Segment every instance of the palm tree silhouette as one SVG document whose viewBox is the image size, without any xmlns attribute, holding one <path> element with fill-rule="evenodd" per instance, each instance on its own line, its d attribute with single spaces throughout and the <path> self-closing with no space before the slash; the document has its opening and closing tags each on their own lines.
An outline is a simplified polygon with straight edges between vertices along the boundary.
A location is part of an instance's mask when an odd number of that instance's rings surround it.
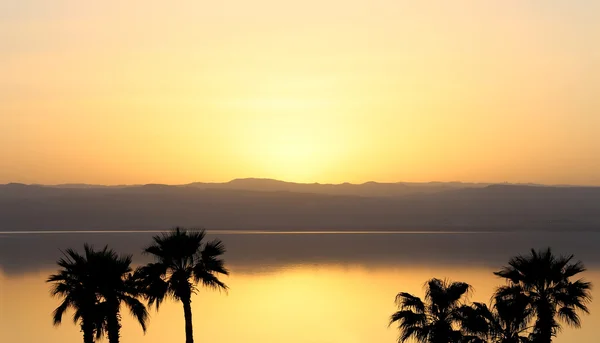
<svg viewBox="0 0 600 343">
<path fill-rule="evenodd" d="M 155 305 L 157 310 L 164 299 L 169 297 L 182 302 L 183 306 L 185 323 L 186 343 L 193 343 L 193 335 L 191 301 L 191 295 L 198 290 L 196 285 L 200 283 L 206 287 L 227 291 L 228 287 L 217 278 L 219 274 L 228 275 L 229 273 L 220 257 L 225 251 L 223 243 L 217 239 L 204 243 L 205 230 L 191 231 L 176 227 L 173 231 L 153 237 L 153 244 L 145 249 L 145 253 L 154 255 L 156 262 L 137 269 L 134 277 L 142 290 L 150 306 Z"/>
<path fill-rule="evenodd" d="M 529 328 L 528 324 L 533 314 L 531 309 L 529 308 L 527 299 L 522 293 L 517 293 L 500 299 L 495 299 L 490 309 L 485 303 L 475 302 L 471 307 L 463 307 L 461 311 L 461 326 L 464 331 L 471 336 L 470 343 L 530 343 L 529 337 L 523 336 Z"/>
<path fill-rule="evenodd" d="M 573 282 L 569 279 L 586 270 L 580 261 L 573 262 L 573 255 L 565 256 L 555 256 L 550 248 L 538 251 L 532 249 L 529 256 L 517 256 L 510 259 L 509 265 L 496 272 L 496 275 L 507 279 L 507 285 L 498 288 L 495 295 L 496 299 L 500 300 L 511 299 L 516 294 L 521 294 L 525 297 L 529 308 L 536 317 L 536 320 L 531 337 L 533 343 L 550 343 L 560 327 L 557 319 L 575 327 L 580 327 L 581 323 L 578 312 L 589 313 L 587 305 L 591 300 L 591 283 L 578 279 Z"/>
<path fill-rule="evenodd" d="M 99 298 L 99 302 L 96 306 L 104 316 L 103 325 L 98 331 L 99 333 L 104 329 L 108 337 L 110 343 L 118 343 L 120 338 L 121 319 L 120 310 L 122 304 L 129 308 L 130 313 L 138 322 L 145 333 L 146 329 L 146 323 L 148 319 L 148 313 L 144 304 L 137 299 L 140 294 L 133 279 L 131 265 L 132 259 L 132 255 L 120 256 L 113 250 L 105 246 L 102 250 L 94 252 L 88 260 L 92 274 L 94 284 Z"/>
<path fill-rule="evenodd" d="M 106 333 L 111 343 L 118 343 L 119 339 L 120 321 L 120 303 L 124 302 L 145 331 L 148 314 L 143 303 L 136 299 L 136 291 L 130 275 L 131 269 L 131 256 L 120 257 L 117 253 L 107 247 L 99 251 L 94 250 L 91 246 L 84 244 L 84 256 L 71 249 L 66 249 L 64 256 L 57 263 L 62 269 L 56 274 L 51 275 L 46 282 L 53 282 L 51 295 L 63 297 L 63 302 L 54 310 L 53 319 L 55 325 L 60 324 L 64 313 L 71 307 L 74 311 L 74 321 L 80 323 L 84 338 L 84 343 L 92 343 Z"/>
<path fill-rule="evenodd" d="M 53 283 L 51 293 L 53 296 L 62 298 L 62 303 L 53 311 L 53 321 L 54 325 L 59 325 L 62 321 L 63 314 L 71 308 L 74 312 L 73 319 L 75 324 L 79 323 L 83 334 L 83 339 L 84 343 L 93 343 L 95 335 L 101 334 L 103 317 L 97 307 L 98 299 L 96 294 L 95 287 L 89 272 L 89 266 L 88 261 L 94 252 L 87 244 L 84 248 L 86 254 L 82 255 L 72 249 L 68 249 L 64 252 L 64 256 L 57 261 L 58 266 L 61 268 L 57 274 L 50 275 L 46 282 Z"/>
<path fill-rule="evenodd" d="M 462 282 L 451 282 L 434 278 L 426 283 L 425 303 L 419 297 L 403 292 L 398 294 L 395 301 L 400 309 L 390 317 L 390 325 L 397 322 L 400 331 L 399 342 L 404 342 L 412 338 L 421 343 L 450 343 L 461 342 L 463 338 L 461 332 L 457 328 L 460 321 L 460 312 L 464 305 L 463 298 L 471 291 L 471 286 Z"/>
</svg>

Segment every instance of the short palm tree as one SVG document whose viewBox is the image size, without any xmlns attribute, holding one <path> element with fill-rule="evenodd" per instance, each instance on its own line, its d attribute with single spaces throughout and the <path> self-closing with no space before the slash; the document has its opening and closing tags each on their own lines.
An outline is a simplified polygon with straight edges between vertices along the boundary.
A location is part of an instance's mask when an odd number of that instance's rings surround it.
<svg viewBox="0 0 600 343">
<path fill-rule="evenodd" d="M 471 289 L 469 284 L 461 282 L 452 282 L 433 278 L 426 283 L 425 303 L 419 297 L 403 292 L 398 294 L 395 301 L 400 309 L 391 316 L 390 325 L 397 322 L 400 330 L 399 342 L 404 342 L 412 338 L 421 343 L 452 343 L 461 342 L 463 338 L 459 328 L 461 307 L 466 306 L 463 301 Z"/>
<path fill-rule="evenodd" d="M 186 343 L 193 343 L 193 335 L 191 301 L 192 294 L 196 292 L 198 283 L 210 288 L 222 290 L 227 290 L 227 286 L 217 276 L 229 274 L 221 257 L 225 251 L 223 243 L 219 240 L 204 242 L 205 230 L 189 231 L 177 227 L 173 231 L 153 237 L 153 244 L 145 249 L 145 253 L 153 255 L 156 261 L 136 270 L 135 277 L 139 286 L 143 291 L 151 307 L 154 303 L 157 310 L 164 299 L 169 297 L 182 302 L 183 306 L 185 323 Z"/>
<path fill-rule="evenodd" d="M 579 312 L 589 313 L 587 305 L 591 300 L 591 284 L 582 279 L 570 280 L 575 276 L 586 270 L 580 261 L 573 261 L 573 255 L 567 256 L 555 256 L 549 248 L 545 250 L 536 251 L 532 249 L 529 256 L 517 256 L 510 259 L 509 265 L 496 272 L 496 275 L 507 279 L 507 285 L 498 288 L 495 297 L 500 301 L 511 298 L 516 294 L 521 294 L 525 297 L 529 308 L 536 318 L 531 337 L 533 343 L 550 343 L 560 328 L 559 319 L 569 325 L 576 327 L 581 325 Z"/>
<path fill-rule="evenodd" d="M 74 323 L 79 323 L 83 336 L 84 343 L 93 343 L 96 335 L 101 332 L 102 322 L 103 318 L 99 319 L 100 312 L 97 307 L 98 299 L 95 287 L 89 272 L 89 266 L 88 261 L 95 252 L 86 244 L 84 256 L 71 249 L 67 249 L 64 253 L 64 257 L 58 260 L 57 264 L 61 268 L 57 274 L 50 275 L 46 282 L 52 283 L 51 295 L 62 298 L 62 303 L 53 311 L 53 321 L 54 325 L 59 325 L 62 321 L 63 314 L 70 308 L 74 311 L 73 319 Z"/>
<path fill-rule="evenodd" d="M 65 251 L 65 256 L 57 262 L 62 269 L 56 274 L 50 276 L 47 281 L 54 284 L 50 294 L 64 298 L 62 302 L 52 315 L 55 325 L 60 324 L 63 314 L 70 308 L 74 309 L 74 321 L 79 323 L 83 332 L 84 343 L 91 343 L 106 333 L 110 343 L 118 343 L 119 339 L 120 321 L 120 303 L 125 303 L 145 331 L 145 325 L 148 315 L 144 305 L 135 298 L 136 291 L 130 277 L 131 267 L 131 256 L 120 257 L 113 250 L 106 247 L 102 250 L 97 251 L 85 243 L 83 256 L 70 248 Z"/>
<path fill-rule="evenodd" d="M 88 260 L 99 299 L 97 306 L 104 316 L 102 329 L 105 329 L 107 335 L 110 343 L 118 343 L 120 339 L 121 320 L 120 309 L 122 303 L 126 306 L 145 332 L 148 318 L 148 313 L 145 306 L 138 298 L 140 294 L 134 282 L 132 275 L 133 270 L 131 269 L 132 255 L 120 256 L 113 250 L 106 246 L 101 250 L 95 251 Z"/>
<path fill-rule="evenodd" d="M 472 306 L 462 308 L 461 326 L 464 332 L 472 337 L 471 343 L 479 342 L 500 343 L 530 343 L 527 334 L 529 329 L 528 324 L 532 316 L 532 312 L 524 295 L 519 293 L 512 296 L 501 299 L 496 299 L 490 309 L 485 303 L 474 302 Z"/>
</svg>

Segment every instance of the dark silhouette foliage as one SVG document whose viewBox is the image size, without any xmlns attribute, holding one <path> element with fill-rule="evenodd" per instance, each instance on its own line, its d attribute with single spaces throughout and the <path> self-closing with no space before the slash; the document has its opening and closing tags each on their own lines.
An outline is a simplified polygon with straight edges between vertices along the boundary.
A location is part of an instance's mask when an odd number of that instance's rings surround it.
<svg viewBox="0 0 600 343">
<path fill-rule="evenodd" d="M 469 293 L 471 286 L 462 282 L 452 282 L 433 278 L 426 283 L 425 301 L 409 293 L 401 292 L 396 297 L 396 303 L 400 309 L 390 317 L 390 324 L 397 323 L 400 331 L 399 342 L 404 342 L 412 338 L 419 342 L 426 343 L 457 343 L 461 341 L 462 336 L 458 327 L 461 309 L 464 305 L 465 297 Z"/>
<path fill-rule="evenodd" d="M 139 293 L 132 279 L 131 256 L 120 256 L 114 251 L 106 246 L 101 250 L 95 250 L 86 243 L 83 255 L 71 249 L 66 250 L 63 257 L 57 263 L 61 269 L 58 273 L 50 276 L 46 281 L 53 284 L 51 294 L 62 298 L 62 302 L 55 310 L 53 314 L 53 321 L 56 326 L 61 323 L 63 314 L 69 309 L 74 309 L 73 321 L 80 325 L 84 338 L 84 343 L 90 343 L 106 334 L 110 343 L 118 343 L 120 334 L 120 308 L 122 303 L 126 305 L 145 331 L 148 314 L 144 305 L 137 298 Z"/>
<path fill-rule="evenodd" d="M 550 343 L 560 330 L 560 321 L 577 328 L 581 326 L 580 313 L 589 314 L 588 304 L 591 300 L 591 284 L 583 279 L 570 279 L 586 270 L 580 261 L 573 261 L 573 256 L 556 256 L 549 249 L 537 251 L 532 249 L 530 255 L 510 258 L 508 266 L 493 274 L 507 279 L 507 284 L 498 288 L 495 293 L 491 305 L 477 302 L 469 305 L 465 303 L 464 296 L 468 294 L 470 287 L 467 283 L 443 281 L 435 278 L 427 282 L 425 301 L 413 295 L 402 292 L 397 295 L 396 300 L 399 310 L 392 315 L 389 324 L 398 323 L 400 334 L 398 341 L 402 343 L 411 339 L 421 343 Z"/>
<path fill-rule="evenodd" d="M 551 248 L 544 250 L 537 251 L 532 249 L 529 256 L 517 256 L 510 259 L 508 265 L 494 274 L 507 280 L 507 285 L 498 288 L 495 297 L 500 300 L 509 300 L 517 294 L 524 296 L 528 305 L 527 308 L 534 314 L 536 318 L 531 337 L 532 343 L 550 343 L 561 328 L 559 320 L 573 327 L 580 327 L 581 323 L 579 313 L 590 313 L 587 305 L 591 300 L 591 284 L 583 279 L 570 280 L 575 276 L 585 271 L 584 265 L 579 261 L 573 261 L 573 255 L 565 256 L 557 256 L 552 253 Z"/>
<path fill-rule="evenodd" d="M 144 250 L 145 253 L 153 255 L 156 261 L 137 269 L 134 277 L 139 289 L 144 295 L 150 306 L 154 305 L 157 311 L 162 303 L 167 297 L 182 302 L 184 312 L 186 343 L 193 343 L 193 335 L 191 301 L 191 295 L 198 291 L 197 284 L 214 289 L 227 290 L 227 287 L 217 276 L 229 274 L 221 257 L 225 252 L 225 248 L 222 242 L 216 239 L 205 243 L 205 230 L 191 231 L 180 228 L 174 228 L 171 232 L 153 237 L 153 243 Z"/>
</svg>

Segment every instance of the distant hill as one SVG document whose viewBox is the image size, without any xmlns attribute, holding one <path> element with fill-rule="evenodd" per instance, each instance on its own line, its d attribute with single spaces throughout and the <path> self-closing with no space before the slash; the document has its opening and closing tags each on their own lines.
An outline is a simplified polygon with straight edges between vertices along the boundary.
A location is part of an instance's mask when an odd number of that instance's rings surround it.
<svg viewBox="0 0 600 343">
<path fill-rule="evenodd" d="M 287 183 L 273 180 L 243 179 L 221 184 L 207 184 L 197 183 L 179 186 L 153 185 L 108 187 L 72 186 L 67 187 L 14 184 L 0 185 L 0 231 L 17 230 L 52 230 L 165 229 L 176 225 L 205 227 L 212 229 L 319 230 L 573 230 L 600 230 L 600 187 L 551 187 L 531 185 L 491 185 L 452 183 L 431 183 L 421 184 L 399 183 L 387 184 L 379 183 L 327 185 Z"/>
<path fill-rule="evenodd" d="M 341 183 L 343 184 L 323 184 L 315 183 L 311 184 L 286 182 L 270 179 L 246 178 L 248 179 L 236 179 L 226 183 L 194 183 L 185 185 L 202 189 L 227 189 L 261 191 L 282 191 L 304 193 L 339 195 L 348 195 L 374 197 L 385 196 L 399 196 L 418 193 L 432 193 L 455 189 L 484 187 L 490 184 L 484 184 L 453 182 L 408 183 L 388 183 L 368 182 L 361 184 Z"/>
</svg>

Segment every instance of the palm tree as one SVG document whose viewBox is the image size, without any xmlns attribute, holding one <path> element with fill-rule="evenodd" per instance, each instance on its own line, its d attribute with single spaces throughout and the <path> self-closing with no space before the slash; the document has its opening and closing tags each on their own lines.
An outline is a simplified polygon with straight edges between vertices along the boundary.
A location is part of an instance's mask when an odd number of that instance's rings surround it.
<svg viewBox="0 0 600 343">
<path fill-rule="evenodd" d="M 113 250 L 105 246 L 102 250 L 94 252 L 88 260 L 93 280 L 99 300 L 97 307 L 104 316 L 98 334 L 105 330 L 110 343 L 118 343 L 120 338 L 121 318 L 120 312 L 121 304 L 125 304 L 134 318 L 138 321 L 144 332 L 146 331 L 146 323 L 148 319 L 148 313 L 144 304 L 136 298 L 141 294 L 137 289 L 132 276 L 132 270 L 131 265 L 132 259 L 132 255 L 120 256 Z"/>
<path fill-rule="evenodd" d="M 529 339 L 524 335 L 529 328 L 528 324 L 532 316 L 532 312 L 524 295 L 518 293 L 511 296 L 500 299 L 495 299 L 491 308 L 483 303 L 476 302 L 470 307 L 463 307 L 461 315 L 461 327 L 466 334 L 472 337 L 471 343 L 481 342 L 500 343 L 530 343 Z"/>
<path fill-rule="evenodd" d="M 47 281 L 54 283 L 51 295 L 63 297 L 63 302 L 54 310 L 53 319 L 55 325 L 60 324 L 64 313 L 70 308 L 74 309 L 74 322 L 79 322 L 84 335 L 84 343 L 94 343 L 94 338 L 98 339 L 106 332 L 110 343 L 118 343 L 119 339 L 120 321 L 120 305 L 123 301 L 130 309 L 134 317 L 138 320 L 145 331 L 148 314 L 143 303 L 136 299 L 136 292 L 130 275 L 131 269 L 131 256 L 120 257 L 112 250 L 105 246 L 103 250 L 97 251 L 85 243 L 84 248 L 84 256 L 71 249 L 67 249 L 64 257 L 57 262 L 62 269 L 56 274 L 50 276 Z"/>
<path fill-rule="evenodd" d="M 154 255 L 156 261 L 136 270 L 135 278 L 146 297 L 150 306 L 155 305 L 157 310 L 164 299 L 169 297 L 182 302 L 183 306 L 185 323 L 186 343 L 193 343 L 193 335 L 191 301 L 191 297 L 197 290 L 198 282 L 209 288 L 227 290 L 227 286 L 218 279 L 219 274 L 228 275 L 229 273 L 220 257 L 225 251 L 223 243 L 217 239 L 204 243 L 205 230 L 189 231 L 177 227 L 173 231 L 153 237 L 153 244 L 145 249 L 145 253 Z"/>
<path fill-rule="evenodd" d="M 83 339 L 84 343 L 94 343 L 94 336 L 100 336 L 103 331 L 102 329 L 104 317 L 98 305 L 98 298 L 96 292 L 95 285 L 90 274 L 89 261 L 95 253 L 90 246 L 86 245 L 84 247 L 85 254 L 82 255 L 71 249 L 67 249 L 64 253 L 64 257 L 59 259 L 57 263 L 61 268 L 57 274 L 50 275 L 46 282 L 53 283 L 51 295 L 62 298 L 62 303 L 53 311 L 53 321 L 54 325 L 59 325 L 62 321 L 63 314 L 71 308 L 74 312 L 73 319 L 74 323 L 79 324 L 83 333 Z"/>
<path fill-rule="evenodd" d="M 395 301 L 400 309 L 391 316 L 390 325 L 397 322 L 400 330 L 399 342 L 404 342 L 412 338 L 421 343 L 450 343 L 461 342 L 463 338 L 461 332 L 457 328 L 460 318 L 460 312 L 464 305 L 463 298 L 471 291 L 471 286 L 462 282 L 452 282 L 433 278 L 426 283 L 425 303 L 419 297 L 403 292 L 398 294 Z"/>
<path fill-rule="evenodd" d="M 578 312 L 589 313 L 587 305 L 591 300 L 591 283 L 578 279 L 573 282 L 569 279 L 586 270 L 580 261 L 573 262 L 573 255 L 565 256 L 555 256 L 549 247 L 545 250 L 536 251 L 532 248 L 530 256 L 518 256 L 511 258 L 507 266 L 494 274 L 507 279 L 507 285 L 498 288 L 495 297 L 500 300 L 509 299 L 516 294 L 523 294 L 529 307 L 536 318 L 531 337 L 533 343 L 550 343 L 561 327 L 558 320 L 575 327 L 580 327 L 581 323 Z"/>
</svg>

